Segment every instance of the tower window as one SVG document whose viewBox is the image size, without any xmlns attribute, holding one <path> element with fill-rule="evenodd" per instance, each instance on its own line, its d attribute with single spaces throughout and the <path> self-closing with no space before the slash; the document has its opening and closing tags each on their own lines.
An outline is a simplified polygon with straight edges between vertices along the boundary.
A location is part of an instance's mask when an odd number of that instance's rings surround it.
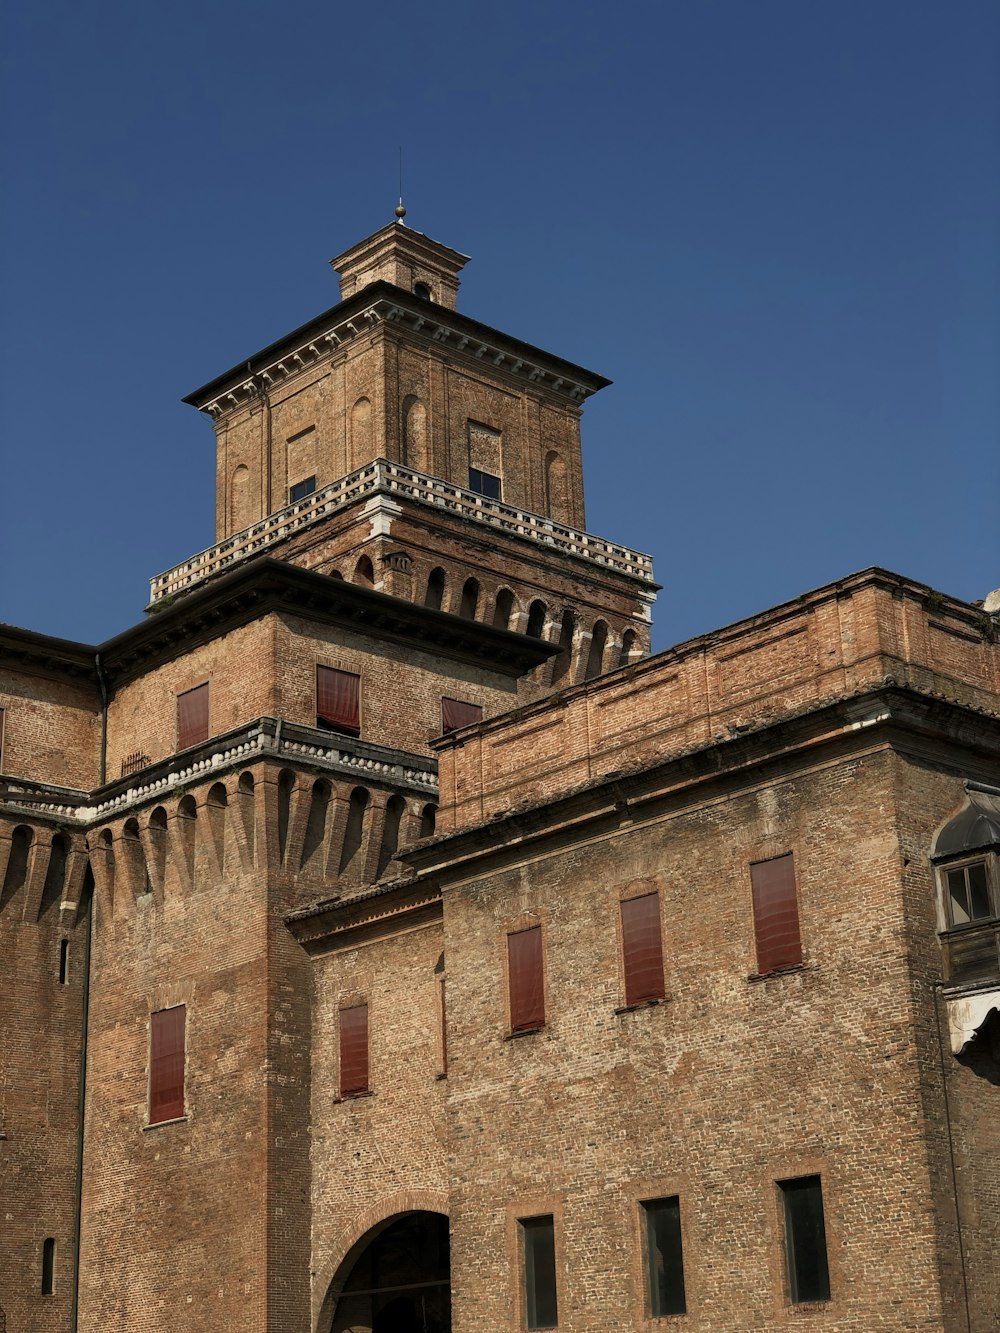
<svg viewBox="0 0 1000 1333">
<path fill-rule="evenodd" d="M 151 1125 L 183 1117 L 185 1113 L 185 1054 L 186 1006 L 180 1005 L 156 1012 L 151 1015 L 150 1047 L 149 1121 Z"/>
<path fill-rule="evenodd" d="M 317 669 L 316 698 L 317 727 L 354 736 L 360 736 L 360 689 L 361 677 L 357 674 L 319 665 Z"/>
<path fill-rule="evenodd" d="M 177 696 L 177 744 L 180 751 L 209 739 L 209 683 L 204 683 Z"/>
<path fill-rule="evenodd" d="M 69 946 L 69 941 L 63 938 L 60 942 L 58 978 L 60 986 L 67 984 L 68 978 Z"/>
<path fill-rule="evenodd" d="M 534 1031 L 545 1026 L 544 982 L 541 927 L 537 926 L 508 935 L 508 981 L 511 1031 L 515 1033 Z"/>
<path fill-rule="evenodd" d="M 787 854 L 750 865 L 758 973 L 762 974 L 800 964 L 802 960 L 793 854 Z"/>
<path fill-rule="evenodd" d="M 446 734 L 462 727 L 480 722 L 483 715 L 483 711 L 480 705 L 465 702 L 447 697 L 442 697 L 441 703 L 442 709 L 442 732 Z"/>
<path fill-rule="evenodd" d="M 686 1313 L 686 1300 L 684 1280 L 679 1197 L 672 1197 L 647 1201 L 641 1204 L 643 1219 L 649 1306 L 648 1311 L 652 1317 Z"/>
<path fill-rule="evenodd" d="M 786 1257 L 790 1297 L 793 1303 L 805 1303 L 830 1299 L 830 1289 L 821 1180 L 816 1175 L 779 1182 L 784 1212 Z"/>
<path fill-rule="evenodd" d="M 316 477 L 313 475 L 293 485 L 289 491 L 289 503 L 293 503 L 306 497 L 316 491 Z"/>
<path fill-rule="evenodd" d="M 530 1330 L 553 1328 L 558 1324 L 554 1235 L 554 1218 L 550 1215 L 520 1220 L 523 1260 L 523 1279 L 526 1327 Z"/>
<path fill-rule="evenodd" d="M 470 467 L 469 472 L 469 490 L 488 498 L 501 500 L 501 477 L 480 470 L 476 468 Z"/>
<path fill-rule="evenodd" d="M 664 978 L 658 893 L 653 893 L 622 901 L 620 905 L 622 936 L 622 947 L 626 1005 L 634 1005 L 664 997 Z"/>
<path fill-rule="evenodd" d="M 428 300 L 432 300 L 432 293 L 430 288 L 426 283 L 420 282 L 416 282 L 413 288 L 414 294 L 421 299 Z"/>
<path fill-rule="evenodd" d="M 46 1296 L 54 1295 L 54 1276 L 56 1243 L 54 1238 L 48 1237 L 43 1241 L 42 1252 L 41 1281 L 41 1295 Z"/>
<path fill-rule="evenodd" d="M 366 1003 L 341 1010 L 339 1014 L 340 1084 L 340 1095 L 344 1097 L 353 1096 L 369 1090 L 369 1062 L 368 1007 Z"/>
</svg>

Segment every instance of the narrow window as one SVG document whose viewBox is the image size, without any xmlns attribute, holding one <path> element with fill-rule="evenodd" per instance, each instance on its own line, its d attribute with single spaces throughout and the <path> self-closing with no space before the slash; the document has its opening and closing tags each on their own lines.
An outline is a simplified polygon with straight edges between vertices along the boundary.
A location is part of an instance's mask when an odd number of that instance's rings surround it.
<svg viewBox="0 0 1000 1333">
<path fill-rule="evenodd" d="M 69 941 L 64 939 L 60 941 L 59 964 L 58 977 L 60 986 L 67 984 L 68 976 Z"/>
<path fill-rule="evenodd" d="M 500 500 L 501 496 L 501 480 L 499 476 L 470 467 L 469 472 L 469 490 L 488 498 Z"/>
<path fill-rule="evenodd" d="M 537 926 L 510 934 L 507 938 L 510 1023 L 512 1032 L 532 1031 L 539 1029 L 545 1025 L 544 987 L 541 926 Z"/>
<path fill-rule="evenodd" d="M 438 980 L 441 1053 L 441 1075 L 446 1077 L 448 1069 L 447 1034 L 446 995 L 446 978 L 442 975 Z"/>
<path fill-rule="evenodd" d="M 290 487 L 289 494 L 289 502 L 292 503 L 302 499 L 315 492 L 316 488 L 316 476 L 311 476 L 302 480 Z"/>
<path fill-rule="evenodd" d="M 476 619 L 480 592 L 480 585 L 476 579 L 470 578 L 464 583 L 460 605 L 459 615 L 468 619 Z"/>
<path fill-rule="evenodd" d="M 415 282 L 413 290 L 415 295 L 419 298 L 426 300 L 431 300 L 431 289 L 426 283 L 420 282 Z"/>
<path fill-rule="evenodd" d="M 442 715 L 442 732 L 447 733 L 468 725 L 481 722 L 483 714 L 482 706 L 477 705 L 443 696 L 441 701 Z"/>
<path fill-rule="evenodd" d="M 648 1286 L 649 1314 L 653 1317 L 687 1313 L 684 1279 L 679 1198 L 673 1197 L 648 1201 L 641 1204 L 644 1224 L 646 1262 Z"/>
<path fill-rule="evenodd" d="M 360 736 L 360 675 L 324 666 L 317 666 L 316 702 L 317 727 L 354 736 Z"/>
<path fill-rule="evenodd" d="M 543 602 L 536 600 L 530 604 L 527 626 L 525 632 L 529 637 L 542 638 L 546 619 L 546 607 Z"/>
<path fill-rule="evenodd" d="M 43 1240 L 42 1253 L 41 1280 L 41 1295 L 50 1296 L 54 1294 L 55 1245 L 55 1238 L 50 1237 Z"/>
<path fill-rule="evenodd" d="M 340 1076 L 340 1096 L 345 1097 L 352 1096 L 369 1090 L 368 1005 L 363 1004 L 340 1010 L 339 1020 Z"/>
<path fill-rule="evenodd" d="M 815 1175 L 779 1182 L 784 1211 L 786 1254 L 790 1295 L 793 1303 L 829 1300 L 830 1293 L 821 1180 Z"/>
<path fill-rule="evenodd" d="M 758 973 L 763 974 L 802 962 L 793 854 L 789 853 L 778 857 L 750 864 Z"/>
<path fill-rule="evenodd" d="M 177 749 L 182 750 L 207 740 L 209 736 L 209 683 L 204 683 L 177 696 Z"/>
<path fill-rule="evenodd" d="M 443 568 L 437 567 L 429 573 L 424 605 L 430 609 L 441 610 L 446 583 L 446 576 Z"/>
<path fill-rule="evenodd" d="M 553 1328 L 558 1324 L 555 1262 L 554 1219 L 549 1215 L 521 1220 L 526 1327 L 530 1330 Z"/>
<path fill-rule="evenodd" d="M 185 1043 L 186 1009 L 183 1004 L 151 1014 L 149 1108 L 149 1124 L 155 1124 L 184 1117 L 185 1111 Z"/>
<path fill-rule="evenodd" d="M 0 707 L 0 772 L 3 772 L 3 748 L 4 730 L 5 710 Z"/>
<path fill-rule="evenodd" d="M 626 1005 L 633 1005 L 664 997 L 664 979 L 658 893 L 653 893 L 622 901 L 620 905 L 622 934 L 623 965 Z"/>
<path fill-rule="evenodd" d="M 946 871 L 951 923 L 956 926 L 993 916 L 992 912 L 986 862 L 979 861 Z"/>
</svg>

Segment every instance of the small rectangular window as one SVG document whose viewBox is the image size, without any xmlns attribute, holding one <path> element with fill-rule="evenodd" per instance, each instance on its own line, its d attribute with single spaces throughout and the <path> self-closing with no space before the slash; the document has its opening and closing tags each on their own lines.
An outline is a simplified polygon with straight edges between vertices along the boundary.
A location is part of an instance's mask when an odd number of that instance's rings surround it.
<svg viewBox="0 0 1000 1333">
<path fill-rule="evenodd" d="M 317 666 L 316 687 L 316 705 L 317 727 L 357 737 L 360 733 L 360 675 L 329 667 Z"/>
<path fill-rule="evenodd" d="M 526 1326 L 529 1330 L 555 1328 L 558 1324 L 554 1232 L 554 1218 L 550 1215 L 520 1220 L 520 1226 L 522 1239 L 524 1290 Z"/>
<path fill-rule="evenodd" d="M 60 985 L 67 985 L 68 979 L 69 941 L 63 938 L 60 942 L 58 978 Z"/>
<path fill-rule="evenodd" d="M 177 744 L 179 751 L 207 740 L 209 736 L 209 683 L 204 683 L 177 696 Z"/>
<path fill-rule="evenodd" d="M 42 1296 L 50 1296 L 54 1294 L 55 1253 L 56 1243 L 54 1238 L 49 1237 L 44 1240 L 42 1248 L 41 1291 Z"/>
<path fill-rule="evenodd" d="M 185 1050 L 186 1006 L 180 1005 L 152 1013 L 150 1040 L 149 1124 L 155 1124 L 183 1117 L 185 1113 Z"/>
<path fill-rule="evenodd" d="M 311 476 L 294 484 L 289 490 L 289 503 L 293 503 L 315 492 L 316 488 L 316 476 Z"/>
<path fill-rule="evenodd" d="M 789 854 L 754 863 L 750 865 L 758 972 L 762 974 L 801 963 L 802 959 L 793 855 Z"/>
<path fill-rule="evenodd" d="M 541 927 L 537 926 L 510 934 L 507 938 L 508 950 L 508 973 L 511 1031 L 516 1032 L 537 1030 L 545 1025 L 544 982 Z"/>
<path fill-rule="evenodd" d="M 658 893 L 654 893 L 622 901 L 620 906 L 626 1005 L 632 1005 L 664 997 L 664 978 Z"/>
<path fill-rule="evenodd" d="M 642 1202 L 648 1288 L 649 1314 L 653 1317 L 687 1313 L 684 1279 L 679 1196 Z"/>
<path fill-rule="evenodd" d="M 804 1303 L 830 1299 L 830 1290 L 821 1181 L 818 1174 L 779 1182 L 784 1212 L 786 1255 L 790 1296 L 793 1303 Z"/>
<path fill-rule="evenodd" d="M 501 500 L 501 477 L 470 467 L 469 472 L 469 490 L 488 498 Z"/>
<path fill-rule="evenodd" d="M 481 721 L 483 714 L 483 708 L 479 705 L 443 696 L 441 701 L 442 715 L 442 732 L 447 733 Z"/>
<path fill-rule="evenodd" d="M 368 1005 L 362 1004 L 341 1010 L 339 1014 L 340 1086 L 340 1095 L 344 1097 L 356 1095 L 369 1090 Z"/>
<path fill-rule="evenodd" d="M 991 904 L 986 861 L 977 861 L 967 865 L 948 870 L 946 874 L 951 921 L 954 926 L 992 917 L 993 913 Z"/>
</svg>

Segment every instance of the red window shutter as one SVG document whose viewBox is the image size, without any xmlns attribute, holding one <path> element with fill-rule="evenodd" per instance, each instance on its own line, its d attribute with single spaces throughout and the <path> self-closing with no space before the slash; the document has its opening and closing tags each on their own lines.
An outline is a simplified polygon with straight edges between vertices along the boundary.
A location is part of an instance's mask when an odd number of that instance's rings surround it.
<svg viewBox="0 0 1000 1333">
<path fill-rule="evenodd" d="M 317 703 L 317 722 L 357 737 L 360 733 L 360 675 L 328 667 L 318 666 L 316 691 Z"/>
<path fill-rule="evenodd" d="M 357 1005 L 339 1012 L 340 1064 L 340 1096 L 347 1096 L 368 1090 L 369 1082 L 368 1005 Z"/>
<path fill-rule="evenodd" d="M 185 1080 L 185 1030 L 186 1008 L 182 1005 L 151 1014 L 149 1123 L 154 1124 L 181 1117 L 185 1114 L 184 1084 Z"/>
<path fill-rule="evenodd" d="M 626 1004 L 631 1005 L 664 997 L 664 978 L 658 893 L 644 895 L 620 903 Z"/>
<path fill-rule="evenodd" d="M 530 1031 L 545 1025 L 543 964 L 541 927 L 534 927 L 508 935 L 508 958 L 511 1031 Z"/>
<path fill-rule="evenodd" d="M 779 968 L 797 964 L 802 961 L 793 855 L 789 853 L 782 856 L 751 864 L 751 876 L 758 971 L 762 975 Z"/>
<path fill-rule="evenodd" d="M 482 721 L 483 711 L 481 706 L 442 696 L 442 731 L 446 733 Z"/>
<path fill-rule="evenodd" d="M 209 685 L 206 683 L 177 696 L 177 717 L 178 749 L 182 750 L 208 739 L 209 735 Z"/>
</svg>

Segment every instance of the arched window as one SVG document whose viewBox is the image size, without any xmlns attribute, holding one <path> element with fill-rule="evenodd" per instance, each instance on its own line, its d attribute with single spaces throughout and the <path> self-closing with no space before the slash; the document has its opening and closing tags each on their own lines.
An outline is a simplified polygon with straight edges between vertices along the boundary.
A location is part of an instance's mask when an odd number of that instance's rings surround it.
<svg viewBox="0 0 1000 1333">
<path fill-rule="evenodd" d="M 374 587 L 375 581 L 374 567 L 370 558 L 366 555 L 362 555 L 357 562 L 355 568 L 353 581 L 364 586 Z"/>
<path fill-rule="evenodd" d="M 627 666 L 634 651 L 637 640 L 637 636 L 635 632 L 631 630 L 627 630 L 623 636 L 619 659 L 619 666 Z"/>
<path fill-rule="evenodd" d="M 429 471 L 428 467 L 426 409 L 420 399 L 413 395 L 408 395 L 403 402 L 403 418 L 404 460 L 407 466 L 417 471 L 425 473 Z"/>
<path fill-rule="evenodd" d="M 425 282 L 415 282 L 413 289 L 415 295 L 422 299 L 429 300 L 433 299 L 430 287 Z"/>
<path fill-rule="evenodd" d="M 30 849 L 33 841 L 33 831 L 26 826 L 19 826 L 13 830 L 11 845 L 2 887 L 0 891 L 0 909 L 26 884 Z"/>
<path fill-rule="evenodd" d="M 1000 793 L 978 789 L 969 784 L 966 805 L 937 833 L 932 854 L 939 886 L 941 935 L 944 948 L 945 979 L 950 987 L 970 985 L 985 994 L 989 1009 L 999 1008 L 996 989 L 986 990 L 990 982 L 1000 990 L 1000 953 L 997 946 L 997 933 L 1000 926 Z M 988 1015 L 983 1011 L 982 1024 Z"/>
<path fill-rule="evenodd" d="M 604 656 L 608 632 L 608 625 L 602 620 L 598 620 L 593 627 L 585 675 L 585 679 L 590 679 L 600 674 L 603 669 Z"/>
<path fill-rule="evenodd" d="M 43 1242 L 41 1260 L 41 1283 L 40 1288 L 42 1296 L 50 1296 L 54 1294 L 55 1259 L 56 1243 L 54 1238 L 48 1237 Z"/>
<path fill-rule="evenodd" d="M 475 619 L 478 606 L 480 591 L 480 586 L 476 578 L 468 578 L 463 587 L 460 609 L 459 613 L 462 618 Z"/>
<path fill-rule="evenodd" d="M 366 396 L 357 400 L 351 410 L 350 425 L 350 443 L 353 469 L 370 461 L 373 455 L 372 450 L 373 429 L 372 420 L 372 404 Z"/>
<path fill-rule="evenodd" d="M 514 597 L 512 591 L 506 588 L 502 588 L 497 592 L 493 620 L 494 627 L 505 629 L 509 627 L 514 605 Z"/>
<path fill-rule="evenodd" d="M 429 574 L 424 602 L 425 606 L 431 609 L 440 610 L 442 606 L 446 583 L 445 569 L 436 566 Z"/>
<path fill-rule="evenodd" d="M 572 660 L 573 641 L 575 628 L 575 618 L 572 611 L 567 608 L 563 613 L 558 646 L 559 651 L 554 663 L 552 680 L 554 684 L 563 679 L 569 672 Z"/>
<path fill-rule="evenodd" d="M 545 462 L 545 477 L 547 514 L 556 521 L 562 523 L 568 522 L 569 514 L 567 475 L 565 463 L 559 454 L 553 451 L 547 454 Z"/>
<path fill-rule="evenodd" d="M 232 473 L 230 492 L 230 534 L 240 532 L 251 524 L 253 520 L 249 470 L 246 465 L 240 464 Z"/>
<path fill-rule="evenodd" d="M 44 915 L 47 911 L 58 903 L 62 894 L 65 877 L 68 849 L 68 843 L 64 835 L 56 833 L 52 838 L 49 861 L 43 889 L 39 915 Z M 138 838 L 138 826 L 134 819 L 128 822 L 136 827 L 135 837 Z"/>
<path fill-rule="evenodd" d="M 530 604 L 526 629 L 526 634 L 531 637 L 539 638 L 543 637 L 547 615 L 547 609 L 544 603 L 538 599 Z"/>
<path fill-rule="evenodd" d="M 405 810 L 405 803 L 402 797 L 393 795 L 387 803 L 376 878 L 381 877 L 388 868 L 398 848 L 401 821 Z"/>
<path fill-rule="evenodd" d="M 365 1329 L 377 1333 L 445 1333 L 451 1326 L 449 1230 L 447 1217 L 436 1213 L 414 1210 L 388 1218 L 371 1229 L 345 1258 L 328 1292 L 320 1327 L 338 1330 Z"/>
<path fill-rule="evenodd" d="M 436 817 L 436 806 L 432 804 L 424 805 L 421 813 L 420 832 L 420 837 L 423 838 L 433 836 L 435 831 Z"/>
<path fill-rule="evenodd" d="M 369 801 L 369 794 L 365 788 L 355 788 L 351 793 L 339 868 L 342 873 L 350 866 L 362 845 L 365 815 Z"/>
</svg>

